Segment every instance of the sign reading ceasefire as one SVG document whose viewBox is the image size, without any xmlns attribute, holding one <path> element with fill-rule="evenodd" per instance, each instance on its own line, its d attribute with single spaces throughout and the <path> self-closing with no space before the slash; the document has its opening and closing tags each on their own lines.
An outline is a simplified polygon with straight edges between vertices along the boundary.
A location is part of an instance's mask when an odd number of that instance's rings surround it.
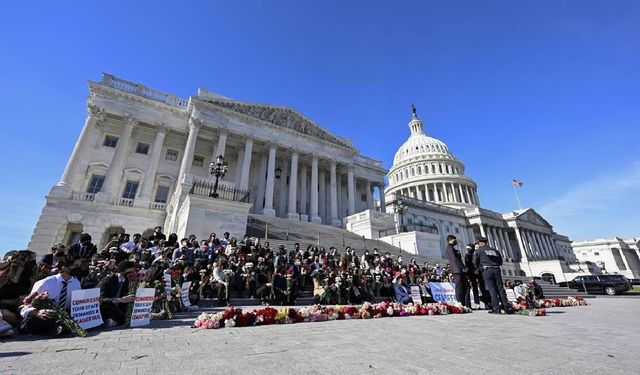
<svg viewBox="0 0 640 375">
<path fill-rule="evenodd" d="M 100 288 L 92 288 L 94 289 L 76 290 L 72 291 L 71 310 L 71 317 L 81 328 L 86 329 L 92 328 L 102 324 L 103 322 L 100 310 Z"/>
</svg>

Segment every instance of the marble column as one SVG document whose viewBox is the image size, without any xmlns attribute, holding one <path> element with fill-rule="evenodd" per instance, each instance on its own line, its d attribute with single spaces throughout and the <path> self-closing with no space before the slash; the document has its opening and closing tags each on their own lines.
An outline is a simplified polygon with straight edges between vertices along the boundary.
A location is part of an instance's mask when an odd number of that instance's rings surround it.
<svg viewBox="0 0 640 375">
<path fill-rule="evenodd" d="M 481 223 L 480 222 L 479 227 L 481 236 L 486 238 L 487 237 L 488 237 L 483 224 Z"/>
<path fill-rule="evenodd" d="M 252 157 L 253 139 L 247 137 L 244 149 L 244 153 L 242 163 L 242 168 L 240 180 L 240 189 L 247 190 L 249 186 L 249 180 Z"/>
<path fill-rule="evenodd" d="M 511 255 L 508 250 L 502 229 L 503 228 L 497 228 L 497 230 L 496 231 L 503 250 L 503 253 L 506 255 L 505 258 L 509 258 L 512 262 L 513 261 L 513 257 Z"/>
<path fill-rule="evenodd" d="M 265 192 L 265 201 L 264 205 L 263 214 L 267 216 L 275 216 L 275 211 L 273 207 L 274 190 L 276 161 L 276 155 L 277 147 L 274 145 L 270 145 L 268 158 L 267 173 L 266 185 Z"/>
<path fill-rule="evenodd" d="M 327 198 L 326 179 L 326 175 L 324 170 L 318 170 L 318 193 L 320 198 L 318 203 L 319 215 L 322 223 L 326 224 L 330 224 L 330 220 L 328 219 L 327 208 L 327 202 L 330 202 Z"/>
<path fill-rule="evenodd" d="M 228 134 L 225 130 L 221 130 L 220 129 L 219 134 L 218 142 L 211 157 L 211 162 L 215 163 L 216 161 L 218 156 L 221 155 L 224 157 L 226 149 L 226 145 Z"/>
<path fill-rule="evenodd" d="M 543 251 L 546 259 L 550 259 L 551 257 L 551 255 L 549 251 L 546 246 L 546 244 L 542 241 L 542 237 L 540 233 L 538 232 L 534 232 L 534 236 L 535 236 L 538 243 L 539 243 L 540 247 Z"/>
<path fill-rule="evenodd" d="M 124 167 L 126 162 L 129 151 L 131 138 L 134 126 L 137 124 L 138 120 L 129 114 L 124 114 L 124 125 L 115 149 L 113 157 L 103 183 L 102 190 L 96 194 L 94 201 L 101 203 L 108 203 L 113 204 L 113 200 L 116 188 L 120 185 L 124 171 Z M 193 143 L 195 143 L 199 126 L 193 125 L 189 134 L 190 139 L 194 131 Z"/>
<path fill-rule="evenodd" d="M 515 233 L 520 249 L 520 261 L 523 262 L 528 262 L 530 258 L 530 254 L 529 254 L 525 244 L 524 241 L 523 237 L 519 228 L 514 228 Z"/>
<path fill-rule="evenodd" d="M 386 212 L 386 206 L 384 188 L 384 182 L 383 180 L 379 186 L 380 202 L 380 208 L 381 212 Z"/>
<path fill-rule="evenodd" d="M 365 181 L 366 197 L 367 209 L 372 209 L 372 211 L 375 207 L 374 206 L 373 200 L 372 187 L 371 182 L 368 180 Z"/>
<path fill-rule="evenodd" d="M 300 220 L 303 221 L 308 221 L 307 200 L 308 193 L 307 184 L 307 169 L 306 165 L 302 165 L 304 166 L 300 166 L 300 177 L 299 175 L 300 185 L 299 189 L 300 195 L 299 205 L 298 209 L 301 215 Z"/>
<path fill-rule="evenodd" d="M 243 148 L 239 147 L 238 147 L 236 151 L 236 160 L 235 165 L 232 170 L 234 173 L 234 184 L 236 188 L 239 188 L 241 180 L 243 162 L 244 156 L 244 152 Z"/>
<path fill-rule="evenodd" d="M 507 248 L 508 251 L 511 255 L 512 259 L 519 261 L 519 260 L 516 253 L 514 251 L 512 247 L 510 242 L 508 229 L 504 229 L 503 234 L 504 238 Z"/>
<path fill-rule="evenodd" d="M 151 150 L 151 154 L 145 171 L 145 175 L 142 181 L 137 199 L 134 202 L 134 206 L 139 207 L 148 207 L 151 201 L 151 196 L 154 184 L 155 177 L 162 153 L 162 148 L 167 129 L 164 125 L 158 127 Z"/>
<path fill-rule="evenodd" d="M 546 240 L 547 245 L 551 252 L 552 256 L 554 259 L 558 257 L 560 255 L 556 248 L 554 243 L 553 240 L 550 235 L 544 235 L 544 239 Z"/>
<path fill-rule="evenodd" d="M 318 158 L 315 154 L 312 157 L 311 184 L 310 205 L 310 221 L 314 223 L 321 223 L 321 219 L 319 215 L 318 204 L 319 185 L 318 166 Z"/>
<path fill-rule="evenodd" d="M 297 151 L 293 151 L 291 159 L 291 166 L 289 184 L 289 194 L 288 209 L 287 218 L 290 220 L 294 220 L 299 221 L 300 219 L 297 208 L 297 191 L 298 189 L 297 185 L 298 179 L 298 163 L 299 155 Z"/>
<path fill-rule="evenodd" d="M 84 165 L 79 158 L 81 148 L 87 144 L 87 133 L 96 126 L 104 122 L 106 115 L 104 109 L 100 107 L 92 105 L 88 105 L 88 114 L 83 127 L 66 166 L 62 176 L 57 186 L 71 186 L 72 184 L 72 180 L 74 176 L 84 175 L 82 171 Z M 79 190 L 80 186 L 72 186 L 74 188 Z M 117 141 L 120 143 L 121 139 Z"/>
<path fill-rule="evenodd" d="M 254 208 L 254 212 L 258 213 L 262 213 L 264 206 L 266 183 L 267 168 L 268 158 L 261 157 L 260 162 L 258 176 L 258 189 L 256 197 L 256 200 Z"/>
<path fill-rule="evenodd" d="M 288 190 L 287 185 L 287 178 L 289 175 L 288 168 L 289 170 L 289 164 L 283 160 L 282 167 L 281 165 L 282 174 L 279 183 L 279 192 L 277 206 L 276 210 L 277 212 L 277 216 L 282 217 L 287 217 L 287 202 L 288 204 L 287 194 Z"/>
<path fill-rule="evenodd" d="M 341 222 L 338 218 L 338 202 L 337 181 L 336 170 L 337 166 L 335 161 L 331 161 L 330 170 L 330 194 L 331 198 L 330 201 L 330 208 L 331 206 L 330 215 L 331 225 L 337 226 L 341 226 Z"/>
<path fill-rule="evenodd" d="M 461 184 L 457 184 L 458 191 L 460 199 L 460 203 L 468 203 L 465 200 Z"/>
<path fill-rule="evenodd" d="M 525 232 L 528 238 L 528 242 L 532 251 L 535 255 L 534 255 L 536 260 L 541 260 L 543 259 L 543 255 L 536 243 L 532 233 L 530 230 L 525 230 Z"/>
<path fill-rule="evenodd" d="M 348 166 L 347 178 L 348 200 L 348 211 L 347 216 L 355 214 L 355 192 L 356 192 L 354 176 L 354 171 L 352 166 Z"/>
</svg>

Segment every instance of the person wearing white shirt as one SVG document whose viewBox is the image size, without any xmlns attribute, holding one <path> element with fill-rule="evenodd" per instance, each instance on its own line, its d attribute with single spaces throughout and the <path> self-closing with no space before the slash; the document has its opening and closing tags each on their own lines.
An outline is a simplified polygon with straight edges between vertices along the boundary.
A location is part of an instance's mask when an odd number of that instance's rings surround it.
<svg viewBox="0 0 640 375">
<path fill-rule="evenodd" d="M 59 269 L 59 273 L 36 282 L 32 288 L 30 296 L 26 298 L 27 302 L 36 293 L 47 293 L 49 298 L 63 310 L 70 311 L 72 291 L 82 289 L 79 280 L 74 276 L 81 272 L 81 258 L 76 258 L 72 260 L 68 258 L 63 258 L 58 262 Z M 56 319 L 54 310 L 48 309 L 38 309 L 28 303 L 23 306 L 20 313 L 23 319 L 21 323 L 21 328 L 24 332 L 32 334 L 47 334 L 51 336 L 56 336 L 62 332 L 62 327 Z"/>
</svg>

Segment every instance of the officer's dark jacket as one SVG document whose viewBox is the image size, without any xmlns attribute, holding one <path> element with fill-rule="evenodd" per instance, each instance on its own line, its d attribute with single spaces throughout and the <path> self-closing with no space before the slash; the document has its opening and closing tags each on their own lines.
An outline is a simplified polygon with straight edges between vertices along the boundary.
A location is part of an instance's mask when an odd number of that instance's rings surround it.
<svg viewBox="0 0 640 375">
<path fill-rule="evenodd" d="M 501 266 L 503 262 L 502 257 L 500 251 L 488 246 L 484 246 L 476 250 L 473 257 L 473 262 L 476 267 L 492 266 L 494 267 Z"/>
<path fill-rule="evenodd" d="M 451 272 L 454 274 L 463 272 L 464 265 L 462 261 L 461 255 L 459 250 L 455 249 L 453 245 L 449 244 L 446 250 L 446 256 L 448 260 L 451 267 Z"/>
<path fill-rule="evenodd" d="M 476 268 L 476 267 L 473 262 L 474 255 L 475 253 L 475 249 L 470 251 L 468 249 L 465 255 L 465 264 L 468 269 L 468 274 L 473 274 Z"/>
</svg>

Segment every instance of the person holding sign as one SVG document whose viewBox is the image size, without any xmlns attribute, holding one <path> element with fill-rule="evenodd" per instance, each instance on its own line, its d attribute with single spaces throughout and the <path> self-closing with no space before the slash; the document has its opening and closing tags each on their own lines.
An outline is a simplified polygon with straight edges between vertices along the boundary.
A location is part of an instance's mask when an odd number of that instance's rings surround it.
<svg viewBox="0 0 640 375">
<path fill-rule="evenodd" d="M 455 247 L 457 244 L 457 238 L 453 235 L 448 235 L 447 238 L 448 245 L 446 251 L 446 256 L 449 262 L 451 268 L 452 280 L 455 284 L 456 300 L 471 309 L 471 304 L 469 296 L 469 280 L 467 274 L 468 270 L 462 260 L 462 256 L 459 250 Z"/>
<path fill-rule="evenodd" d="M 101 280 L 98 285 L 100 289 L 100 296 L 102 300 L 100 306 L 100 310 L 106 327 L 112 327 L 116 325 L 123 325 L 126 321 L 126 315 L 129 304 L 135 302 L 135 295 L 129 294 L 131 282 L 136 276 L 135 264 L 133 261 L 123 260 L 117 265 L 117 273 L 111 275 Z"/>
<path fill-rule="evenodd" d="M 486 287 L 491 295 L 492 309 L 488 313 L 496 314 L 500 314 L 500 302 L 502 302 L 504 309 L 507 314 L 513 314 L 514 310 L 511 304 L 508 300 L 504 289 L 502 285 L 501 267 L 503 260 L 500 251 L 488 246 L 488 240 L 484 237 L 478 237 L 477 240 L 479 247 L 474 254 L 473 262 L 476 267 L 483 269 L 482 274 Z"/>
</svg>

